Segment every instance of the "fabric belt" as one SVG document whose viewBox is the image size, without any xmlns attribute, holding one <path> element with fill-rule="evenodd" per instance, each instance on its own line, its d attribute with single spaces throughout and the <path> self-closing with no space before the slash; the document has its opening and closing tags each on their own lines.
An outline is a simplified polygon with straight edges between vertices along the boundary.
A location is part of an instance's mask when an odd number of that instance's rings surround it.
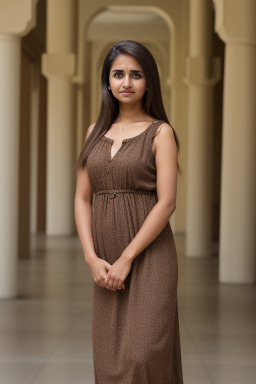
<svg viewBox="0 0 256 384">
<path fill-rule="evenodd" d="M 143 190 L 137 189 L 139 190 L 131 189 L 116 189 L 114 190 L 102 190 L 95 193 L 95 195 L 105 194 L 109 194 L 110 195 L 109 198 L 115 198 L 117 193 L 132 193 L 147 194 L 156 195 L 156 192 L 147 190 Z"/>
</svg>

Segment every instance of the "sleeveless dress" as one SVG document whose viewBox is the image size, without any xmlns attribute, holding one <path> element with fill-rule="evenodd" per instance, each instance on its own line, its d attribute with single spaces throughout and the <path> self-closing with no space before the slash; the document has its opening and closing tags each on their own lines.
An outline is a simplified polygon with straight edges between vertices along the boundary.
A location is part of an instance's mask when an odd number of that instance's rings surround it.
<svg viewBox="0 0 256 384">
<path fill-rule="evenodd" d="M 131 269 L 125 280 L 125 289 L 114 291 L 101 287 L 93 282 L 92 322 L 92 340 L 95 384 L 183 384 L 177 296 L 178 272 L 176 249 L 169 220 L 165 227 L 155 239 L 133 260 Z M 154 135 L 163 121 L 154 121 L 139 135 L 123 140 L 120 148 L 111 160 L 111 146 L 115 141 L 103 135 L 93 148 L 88 157 L 86 167 L 93 192 L 92 213 L 92 231 L 95 250 L 98 257 L 108 261 L 111 265 L 117 260 L 139 230 L 147 216 L 157 202 L 156 185 L 156 167 L 152 148 Z"/>
</svg>

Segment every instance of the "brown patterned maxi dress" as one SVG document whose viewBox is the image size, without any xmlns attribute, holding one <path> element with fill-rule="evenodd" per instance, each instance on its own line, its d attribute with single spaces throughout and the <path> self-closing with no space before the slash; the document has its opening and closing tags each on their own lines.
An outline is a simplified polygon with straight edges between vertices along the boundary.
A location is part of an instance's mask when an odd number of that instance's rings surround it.
<svg viewBox="0 0 256 384">
<path fill-rule="evenodd" d="M 131 269 L 125 281 L 125 289 L 113 291 L 101 287 L 94 282 L 93 291 L 92 336 L 95 384 L 183 384 L 177 297 L 178 270 L 176 250 L 171 227 L 169 221 L 161 232 L 133 261 Z M 111 160 L 111 147 L 114 140 L 103 136 L 92 149 L 87 160 L 87 169 L 93 192 L 92 223 L 93 240 L 97 255 L 112 265 L 118 258 L 139 230 L 147 216 L 157 202 L 156 185 L 156 167 L 152 147 L 154 135 L 163 121 L 153 121 L 140 135 L 123 140 L 120 148 Z"/>
</svg>

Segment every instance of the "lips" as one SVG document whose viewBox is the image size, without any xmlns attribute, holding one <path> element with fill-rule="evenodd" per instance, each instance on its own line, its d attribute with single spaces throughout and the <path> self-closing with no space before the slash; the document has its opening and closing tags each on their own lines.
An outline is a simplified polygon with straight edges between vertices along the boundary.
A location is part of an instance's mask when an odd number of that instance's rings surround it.
<svg viewBox="0 0 256 384">
<path fill-rule="evenodd" d="M 121 93 L 127 94 L 131 94 L 135 92 L 127 91 L 122 91 Z"/>
</svg>

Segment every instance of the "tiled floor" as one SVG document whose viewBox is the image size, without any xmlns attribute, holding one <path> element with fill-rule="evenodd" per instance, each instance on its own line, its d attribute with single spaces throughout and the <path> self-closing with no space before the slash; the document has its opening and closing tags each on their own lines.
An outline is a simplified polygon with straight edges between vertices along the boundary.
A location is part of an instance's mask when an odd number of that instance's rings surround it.
<svg viewBox="0 0 256 384">
<path fill-rule="evenodd" d="M 0 300 L 0 384 L 94 384 L 93 373 L 91 338 L 92 278 L 89 269 L 84 261 L 79 240 L 75 237 L 47 237 L 39 235 L 31 237 L 31 246 L 32 252 L 30 260 L 19 260 L 18 298 L 13 300 Z M 178 298 L 182 354 L 184 378 L 184 384 L 256 384 L 256 285 L 218 284 L 218 259 L 216 255 L 206 259 L 188 259 L 184 257 L 185 241 L 184 235 L 175 236 L 178 254 L 179 270 L 179 279 Z"/>
</svg>

